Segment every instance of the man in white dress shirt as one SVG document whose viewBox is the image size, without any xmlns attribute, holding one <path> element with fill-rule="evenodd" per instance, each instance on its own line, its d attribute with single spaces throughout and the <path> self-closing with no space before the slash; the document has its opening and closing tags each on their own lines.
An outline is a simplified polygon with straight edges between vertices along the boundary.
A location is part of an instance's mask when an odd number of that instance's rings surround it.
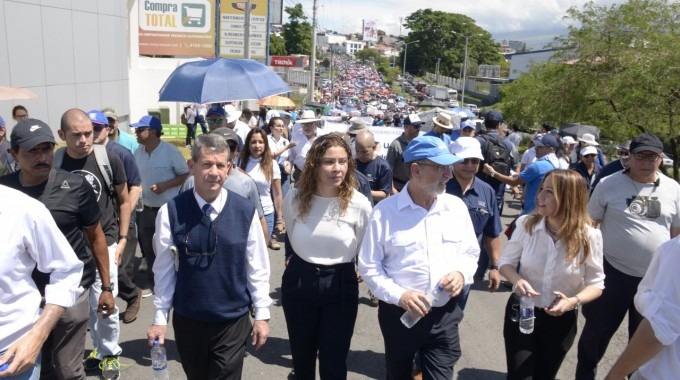
<svg viewBox="0 0 680 380">
<path fill-rule="evenodd" d="M 293 165 L 294 169 L 293 176 L 293 182 L 297 182 L 299 179 L 305 164 L 306 156 L 315 140 L 325 133 L 319 133 L 318 126 L 318 122 L 322 120 L 315 117 L 314 111 L 310 110 L 306 110 L 302 112 L 299 122 L 301 125 L 301 130 L 294 132 L 290 141 L 296 143 L 296 146 L 289 151 L 289 160 Z"/>
<path fill-rule="evenodd" d="M 378 318 L 384 340 L 388 379 L 411 379 L 413 355 L 419 354 L 424 379 L 452 379 L 454 365 L 460 357 L 458 327 L 463 315 L 456 299 L 465 284 L 472 284 L 480 250 L 467 208 L 461 199 L 444 192 L 446 183 L 452 178 L 452 167 L 460 158 L 450 153 L 443 141 L 433 136 L 420 136 L 411 141 L 404 152 L 403 158 L 407 164 L 410 180 L 398 194 L 380 202 L 374 209 L 359 253 L 359 269 L 371 292 L 380 300 Z M 405 311 L 423 317 L 411 328 L 405 327 L 400 320 Z M 425 295 L 439 284 L 444 289 L 431 303 Z"/>
<path fill-rule="evenodd" d="M 170 308 L 174 308 L 173 323 L 177 347 L 183 368 L 188 379 L 241 379 L 246 341 L 252 330 L 252 344 L 258 349 L 264 344 L 269 333 L 270 304 L 269 287 L 270 266 L 263 232 L 255 207 L 249 200 L 223 188 L 230 164 L 229 146 L 224 138 L 216 134 L 205 134 L 198 137 L 192 149 L 192 159 L 190 166 L 195 182 L 194 189 L 182 193 L 160 208 L 156 221 L 156 233 L 154 237 L 154 249 L 157 256 L 153 269 L 156 280 L 154 321 L 147 331 L 150 346 L 155 338 L 163 345 Z M 256 321 L 251 325 L 249 310 L 253 307 Z"/>
</svg>

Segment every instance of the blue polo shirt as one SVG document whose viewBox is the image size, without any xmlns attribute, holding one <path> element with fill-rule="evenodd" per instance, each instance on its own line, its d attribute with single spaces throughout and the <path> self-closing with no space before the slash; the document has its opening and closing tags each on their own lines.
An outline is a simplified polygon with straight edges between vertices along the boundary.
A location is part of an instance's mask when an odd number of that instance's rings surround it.
<svg viewBox="0 0 680 380">
<path fill-rule="evenodd" d="M 494 238 L 499 236 L 502 230 L 502 227 L 496 201 L 496 191 L 489 185 L 480 179 L 475 178 L 469 190 L 464 195 L 457 180 L 454 177 L 446 183 L 446 192 L 462 199 L 467 206 L 477 238 L 481 242 L 483 236 Z"/>
</svg>

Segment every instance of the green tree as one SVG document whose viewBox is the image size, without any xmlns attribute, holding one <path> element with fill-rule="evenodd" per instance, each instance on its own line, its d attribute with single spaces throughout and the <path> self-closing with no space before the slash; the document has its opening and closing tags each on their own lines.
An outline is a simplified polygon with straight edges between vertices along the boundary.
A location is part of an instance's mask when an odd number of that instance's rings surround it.
<svg viewBox="0 0 680 380">
<path fill-rule="evenodd" d="M 270 36 L 270 55 L 285 55 L 287 54 L 285 42 L 284 38 L 280 36 L 273 34 L 271 35 Z"/>
<path fill-rule="evenodd" d="M 490 34 L 475 24 L 474 20 L 465 15 L 431 10 L 433 9 L 421 9 L 406 17 L 404 26 L 411 30 L 404 42 L 419 41 L 408 46 L 406 71 L 413 73 L 434 72 L 437 60 L 441 58 L 440 74 L 450 76 L 459 77 L 464 60 L 466 39 L 468 36 L 468 58 L 470 64 L 476 66 L 480 64 L 500 64 L 502 59 Z M 403 66 L 403 51 L 400 59 Z"/>
<path fill-rule="evenodd" d="M 288 22 L 283 25 L 283 29 L 282 36 L 285 42 L 285 49 L 288 54 L 311 54 L 311 48 L 312 28 L 311 24 L 307 21 L 307 17 L 304 13 L 303 6 L 299 3 L 292 7 L 285 7 L 284 11 L 288 14 Z"/>
<path fill-rule="evenodd" d="M 620 141 L 644 132 L 654 133 L 662 138 L 669 146 L 675 157 L 674 177 L 678 179 L 678 126 L 680 110 L 680 39 L 680 3 L 663 0 L 630 0 L 626 3 L 607 7 L 588 2 L 581 9 L 571 8 L 565 18 L 572 23 L 568 35 L 556 40 L 553 45 L 560 49 L 551 61 L 532 67 L 529 73 L 502 90 L 502 107 L 510 121 L 518 120 L 524 123 L 535 123 L 546 120 L 558 123 L 579 121 L 600 127 L 604 136 Z"/>
</svg>

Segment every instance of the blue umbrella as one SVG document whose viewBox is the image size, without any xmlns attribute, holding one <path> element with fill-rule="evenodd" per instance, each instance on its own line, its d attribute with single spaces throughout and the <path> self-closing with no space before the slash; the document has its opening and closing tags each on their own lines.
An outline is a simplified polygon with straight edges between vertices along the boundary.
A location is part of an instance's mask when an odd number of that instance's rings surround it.
<svg viewBox="0 0 680 380">
<path fill-rule="evenodd" d="M 447 111 L 453 112 L 457 113 L 464 112 L 466 113 L 468 118 L 474 118 L 477 116 L 468 108 L 454 107 L 456 108 L 448 108 Z"/>
<path fill-rule="evenodd" d="M 273 95 L 290 92 L 289 86 L 273 71 L 268 67 L 255 60 L 220 58 L 215 59 L 189 62 L 180 66 L 172 72 L 159 92 L 159 101 L 167 101 L 201 103 L 213 103 L 233 101 L 261 99 Z"/>
</svg>

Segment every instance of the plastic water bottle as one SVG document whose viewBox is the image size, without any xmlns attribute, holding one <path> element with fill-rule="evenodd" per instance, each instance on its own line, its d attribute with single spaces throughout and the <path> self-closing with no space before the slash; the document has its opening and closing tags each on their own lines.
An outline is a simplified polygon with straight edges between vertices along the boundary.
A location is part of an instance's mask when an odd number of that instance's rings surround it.
<svg viewBox="0 0 680 380">
<path fill-rule="evenodd" d="M 408 328 L 412 328 L 422 317 L 417 314 L 412 314 L 406 310 L 400 319 L 403 325 Z M 428 311 L 431 309 L 431 305 L 433 302 L 443 290 L 443 287 L 438 283 L 426 296 L 429 302 L 426 306 Z"/>
<path fill-rule="evenodd" d="M 520 332 L 525 334 L 529 334 L 533 333 L 534 329 L 535 316 L 534 315 L 534 300 L 530 297 L 521 297 L 520 304 L 520 311 L 519 328 Z"/>
<path fill-rule="evenodd" d="M 159 345 L 157 339 L 155 339 L 151 351 L 151 355 L 153 375 L 153 380 L 169 380 L 169 375 L 167 365 L 167 360 L 166 351 L 164 347 Z"/>
<path fill-rule="evenodd" d="M 135 211 L 137 212 L 141 212 L 145 209 L 144 208 L 143 198 L 141 194 L 140 195 L 136 204 Z"/>
</svg>

